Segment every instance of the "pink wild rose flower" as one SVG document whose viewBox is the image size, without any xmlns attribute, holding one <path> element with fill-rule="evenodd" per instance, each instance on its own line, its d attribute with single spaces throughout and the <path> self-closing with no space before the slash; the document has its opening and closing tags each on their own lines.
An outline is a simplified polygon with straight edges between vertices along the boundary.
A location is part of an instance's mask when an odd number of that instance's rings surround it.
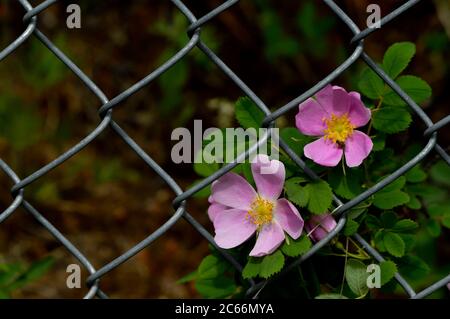
<svg viewBox="0 0 450 319">
<path fill-rule="evenodd" d="M 305 229 L 307 233 L 313 241 L 318 242 L 327 236 L 329 232 L 330 232 L 335 228 L 337 224 L 334 218 L 329 214 L 324 215 L 315 215 L 310 218 L 305 225 Z"/>
<path fill-rule="evenodd" d="M 299 238 L 303 229 L 304 222 L 295 206 L 286 199 L 280 198 L 285 178 L 285 168 L 283 163 L 277 160 L 270 160 L 267 155 L 258 155 L 251 165 L 252 173 L 257 188 L 257 192 L 241 175 L 233 173 L 227 173 L 212 184 L 212 191 L 209 199 L 210 205 L 208 214 L 215 227 L 215 241 L 220 248 L 229 249 L 240 245 L 250 238 L 253 234 L 257 233 L 256 243 L 249 256 L 259 257 L 273 253 L 282 243 L 285 239 L 285 232 L 295 239 Z M 272 171 L 268 172 L 269 166 Z"/>
<path fill-rule="evenodd" d="M 319 139 L 306 145 L 304 149 L 304 153 L 306 157 L 323 166 L 333 167 L 339 163 L 344 154 L 347 167 L 355 167 L 359 166 L 372 150 L 373 144 L 369 136 L 362 132 L 354 129 L 367 125 L 371 117 L 371 111 L 363 105 L 359 93 L 355 92 L 351 92 L 347 93 L 345 89 L 335 86 L 328 85 L 311 98 L 308 99 L 299 105 L 299 111 L 296 117 L 296 125 L 300 132 L 306 135 L 320 137 Z"/>
</svg>

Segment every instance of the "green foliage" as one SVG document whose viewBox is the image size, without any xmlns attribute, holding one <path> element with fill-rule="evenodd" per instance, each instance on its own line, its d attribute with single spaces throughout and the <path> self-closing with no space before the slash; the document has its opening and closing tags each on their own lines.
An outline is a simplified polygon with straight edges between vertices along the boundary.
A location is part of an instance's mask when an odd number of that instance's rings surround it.
<svg viewBox="0 0 450 319">
<path fill-rule="evenodd" d="M 299 130 L 296 128 L 289 127 L 287 128 L 282 128 L 280 131 L 280 136 L 287 145 L 299 156 L 303 156 L 303 150 L 305 146 L 313 140 L 311 137 L 301 134 Z"/>
<path fill-rule="evenodd" d="M 384 95 L 385 86 L 383 80 L 373 71 L 369 68 L 365 68 L 362 72 L 360 78 L 358 82 L 358 88 L 361 93 L 367 97 L 374 100 L 380 99 Z"/>
<path fill-rule="evenodd" d="M 348 285 L 352 292 L 356 294 L 360 298 L 365 296 L 368 292 L 367 280 L 368 274 L 366 265 L 360 261 L 356 259 L 348 259 L 345 269 L 345 278 Z"/>
<path fill-rule="evenodd" d="M 419 164 L 415 166 L 405 174 L 406 181 L 412 183 L 419 183 L 424 181 L 427 179 L 427 175 L 425 171 L 423 171 L 420 164 Z"/>
<path fill-rule="evenodd" d="M 284 265 L 285 259 L 281 251 L 277 250 L 273 254 L 262 257 L 250 257 L 246 265 L 243 270 L 242 274 L 244 279 L 251 278 L 260 277 L 265 279 L 277 273 L 282 269 Z"/>
<path fill-rule="evenodd" d="M 192 281 L 195 281 L 195 286 L 198 292 L 205 298 L 224 298 L 232 295 L 236 292 L 237 288 L 236 284 L 233 278 L 233 272 L 229 263 L 222 258 L 212 253 L 204 258 L 196 271 L 189 274 L 178 280 L 178 283 L 181 284 Z"/>
<path fill-rule="evenodd" d="M 434 181 L 441 184 L 448 186 L 450 186 L 450 168 L 442 159 L 435 164 L 431 167 L 430 174 Z"/>
<path fill-rule="evenodd" d="M 389 282 L 394 276 L 398 271 L 397 268 L 396 264 L 392 261 L 384 261 L 380 263 L 381 285 L 383 286 Z"/>
<path fill-rule="evenodd" d="M 329 185 L 324 181 L 321 180 L 309 183 L 304 187 L 309 194 L 308 204 L 307 207 L 310 212 L 316 214 L 323 214 L 327 212 L 331 205 L 332 201 L 332 191 Z"/>
<path fill-rule="evenodd" d="M 61 82 L 69 73 L 68 68 L 49 50 L 37 39 L 33 38 L 27 43 L 28 47 L 26 59 L 18 65 L 20 71 L 23 79 L 31 86 L 35 89 L 40 90 L 47 89 Z M 54 41 L 55 45 L 67 54 L 67 50 L 66 39 L 61 32 Z"/>
<path fill-rule="evenodd" d="M 381 209 L 391 209 L 393 208 L 409 202 L 409 198 L 408 194 L 401 190 L 404 186 L 406 181 L 405 177 L 401 176 L 393 182 L 379 191 L 375 194 L 373 202 L 375 206 Z"/>
<path fill-rule="evenodd" d="M 393 279 L 399 270 L 403 275 L 420 280 L 429 270 L 428 265 L 415 253 L 426 249 L 420 238 L 424 233 L 434 238 L 440 235 L 445 227 L 450 228 L 450 203 L 446 186 L 450 185 L 450 169 L 442 160 L 429 167 L 419 164 L 347 212 L 347 220 L 340 236 L 336 236 L 327 247 L 322 248 L 320 256 L 348 257 L 344 273 L 346 283 L 341 293 L 336 293 L 340 288 L 327 281 L 328 288 L 323 292 L 317 284 L 312 295 L 319 299 L 344 299 L 348 297 L 364 298 L 368 294 L 367 279 L 369 275 L 366 264 L 361 262 L 372 258 L 350 237 L 358 233 L 368 237 L 368 242 L 378 250 L 386 260 L 380 263 L 381 273 L 381 284 L 385 292 L 394 291 L 396 283 Z M 367 130 L 374 143 L 374 151 L 359 168 L 328 168 L 305 162 L 309 167 L 320 176 L 321 180 L 311 181 L 283 151 L 280 158 L 286 168 L 286 179 L 284 185 L 284 197 L 297 207 L 305 220 L 316 214 L 324 214 L 330 212 L 334 194 L 346 200 L 351 200 L 386 177 L 416 155 L 421 148 L 410 146 L 398 156 L 389 136 L 406 130 L 412 122 L 410 111 L 405 102 L 371 70 L 367 68 L 362 73 L 358 86 L 372 112 L 372 118 Z M 295 241 L 286 234 L 286 241 L 271 255 L 258 258 L 248 256 L 248 245 L 244 244 L 245 249 L 238 248 L 232 251 L 247 261 L 243 271 L 243 278 L 269 278 L 282 270 L 286 261 L 303 255 L 311 249 L 312 243 L 305 234 Z M 402 74 L 407 68 L 415 53 L 415 45 L 407 42 L 393 44 L 385 53 L 381 67 L 416 103 L 422 103 L 429 99 L 432 93 L 428 83 L 415 76 Z M 257 106 L 247 98 L 241 98 L 236 103 L 236 119 L 242 128 L 259 128 L 265 116 Z M 304 157 L 303 150 L 306 145 L 316 139 L 302 134 L 296 128 L 288 127 L 281 130 L 280 136 L 299 157 Z M 317 275 L 320 268 L 311 270 L 303 266 L 295 281 L 292 273 L 286 275 L 303 290 L 310 293 L 311 281 L 321 282 L 323 274 Z M 301 24 L 312 19 L 314 10 L 311 2 L 306 2 L 303 7 Z M 254 185 L 250 164 L 246 163 L 239 168 L 238 172 Z M 205 178 L 218 167 L 196 167 L 197 173 Z M 266 35 L 274 38 L 285 31 L 275 28 Z M 272 58 L 291 53 L 277 51 L 276 47 L 271 49 Z M 308 23 L 302 26 L 305 34 L 314 32 Z M 276 23 L 276 12 L 267 15 L 271 23 Z M 207 268 L 216 276 L 224 270 Z M 187 276 L 187 280 L 200 276 L 197 272 Z M 342 238 L 347 238 L 349 245 L 342 244 Z M 267 1 L 260 1 L 265 5 L 269 8 Z M 302 275 L 306 270 L 307 276 Z"/>
<path fill-rule="evenodd" d="M 396 78 L 408 65 L 415 54 L 416 50 L 415 45 L 410 42 L 400 42 L 396 43 L 389 47 L 384 56 L 383 61 L 383 68 L 388 75 L 392 78 Z"/>
<path fill-rule="evenodd" d="M 288 179 L 285 183 L 285 191 L 288 199 L 292 202 L 301 207 L 306 207 L 309 201 L 309 189 L 300 185 L 300 183 L 305 182 L 306 180 L 302 178 L 298 177 L 293 177 L 295 178 Z"/>
<path fill-rule="evenodd" d="M 391 107 L 387 106 L 380 109 L 373 113 L 373 127 L 378 130 L 385 133 L 390 134 L 397 133 L 402 131 L 408 128 L 412 120 L 410 113 L 405 108 Z"/>
<path fill-rule="evenodd" d="M 41 116 L 33 105 L 25 105 L 21 99 L 6 94 L 1 96 L 0 97 L 0 138 L 3 136 L 11 143 L 11 147 L 16 151 L 20 151 L 36 143 L 40 138 L 43 122 Z"/>
<path fill-rule="evenodd" d="M 287 256 L 292 257 L 296 257 L 304 254 L 311 248 L 312 244 L 310 240 L 307 236 L 303 235 L 298 238 L 299 239 L 294 240 L 288 236 L 289 240 L 285 241 L 281 248 L 281 251 Z"/>
<path fill-rule="evenodd" d="M 387 251 L 390 255 L 397 257 L 401 257 L 411 248 L 414 243 L 413 237 L 409 237 L 409 233 L 413 232 L 418 228 L 418 224 L 410 219 L 398 219 L 397 215 L 392 211 L 386 211 L 378 218 L 372 215 L 367 215 L 365 221 L 367 226 L 370 230 L 375 231 L 374 242 L 378 249 L 383 252 Z"/>
<path fill-rule="evenodd" d="M 354 235 L 357 231 L 359 227 L 359 223 L 352 219 L 348 219 L 344 228 L 343 233 L 346 236 L 350 236 Z"/>
<path fill-rule="evenodd" d="M 329 184 L 335 192 L 337 194 L 341 196 L 346 199 L 351 199 L 363 192 L 362 183 L 363 178 L 363 174 L 361 170 L 357 168 L 347 170 L 345 176 L 341 168 L 337 168 L 332 170 L 328 177 Z"/>
<path fill-rule="evenodd" d="M 21 264 L 0 264 L 0 298 L 9 298 L 14 291 L 23 287 L 30 283 L 35 281 L 42 277 L 52 267 L 54 263 L 54 259 L 50 256 L 32 263 L 28 268 Z"/>
<path fill-rule="evenodd" d="M 245 128 L 253 128 L 258 129 L 262 124 L 264 117 L 264 113 L 259 109 L 257 105 L 252 102 L 248 97 L 242 97 L 238 99 L 235 105 L 236 118 L 241 126 Z"/>
<path fill-rule="evenodd" d="M 408 279 L 420 279 L 427 275 L 430 271 L 430 267 L 419 257 L 411 255 L 408 255 L 398 260 L 398 264 L 399 272 L 403 275 Z"/>
<path fill-rule="evenodd" d="M 409 75 L 405 75 L 397 78 L 396 82 L 406 94 L 412 98 L 415 103 L 421 103 L 425 101 L 430 98 L 432 91 L 430 86 L 423 80 L 415 76 Z M 384 95 L 384 104 L 392 106 L 406 106 L 406 102 L 396 93 L 390 88 Z"/>
<path fill-rule="evenodd" d="M 389 253 L 396 257 L 402 257 L 405 253 L 405 244 L 402 238 L 398 234 L 390 232 L 386 232 L 384 235 L 383 242 L 386 249 Z"/>
<path fill-rule="evenodd" d="M 311 212 L 315 214 L 321 214 L 326 213 L 332 202 L 332 191 L 329 185 L 324 181 L 320 180 L 306 183 L 306 179 L 299 177 L 295 177 L 286 181 L 285 186 L 286 195 L 289 200 L 301 207 L 306 207 Z M 302 183 L 307 185 L 303 186 L 302 187 Z"/>
<path fill-rule="evenodd" d="M 406 130 L 409 126 L 412 120 L 405 102 L 401 97 L 388 86 L 383 81 L 377 74 L 369 68 L 365 68 L 361 74 L 360 80 L 358 83 L 358 87 L 362 94 L 368 98 L 379 102 L 373 102 L 377 106 L 373 111 L 372 123 L 374 128 L 383 133 L 392 134 Z M 416 51 L 414 44 L 409 42 L 396 43 L 389 47 L 383 58 L 383 62 L 380 66 L 400 87 L 406 93 L 417 103 L 421 103 L 429 99 L 432 93 L 431 87 L 423 80 L 416 76 L 408 75 L 400 75 L 408 66 Z M 381 147 L 377 144 L 377 151 Z"/>
</svg>

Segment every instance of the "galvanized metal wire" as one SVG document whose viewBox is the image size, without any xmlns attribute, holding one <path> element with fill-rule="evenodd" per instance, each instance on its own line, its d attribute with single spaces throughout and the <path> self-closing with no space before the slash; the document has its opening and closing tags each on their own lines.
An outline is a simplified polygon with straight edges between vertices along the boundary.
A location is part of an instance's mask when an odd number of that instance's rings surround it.
<svg viewBox="0 0 450 319">
<path fill-rule="evenodd" d="M 336 227 L 328 236 L 317 243 L 305 254 L 285 267 L 282 272 L 267 280 L 256 281 L 250 280 L 246 296 L 255 298 L 268 282 L 275 280 L 314 255 L 341 232 L 346 222 L 346 215 L 351 209 L 391 183 L 425 158 L 430 152 L 435 151 L 450 165 L 450 156 L 437 142 L 437 135 L 440 129 L 450 123 L 450 114 L 435 124 L 426 114 L 364 51 L 364 41 L 369 35 L 382 29 L 388 23 L 404 13 L 417 4 L 420 0 L 409 0 L 381 20 L 381 28 L 368 28 L 362 31 L 343 10 L 332 0 L 322 0 L 336 16 L 345 23 L 354 35 L 350 42 L 354 48 L 352 54 L 330 74 L 293 100 L 271 112 L 269 108 L 201 39 L 201 28 L 217 16 L 237 3 L 240 0 L 229 0 L 198 19 L 181 0 L 171 0 L 172 4 L 186 17 L 190 24 L 186 31 L 189 36 L 189 40 L 182 49 L 155 70 L 123 92 L 111 99 L 107 98 L 100 88 L 48 38 L 37 27 L 38 15 L 59 0 L 46 0 L 33 8 L 27 0 L 18 0 L 25 11 L 23 19 L 26 26 L 24 32 L 14 41 L 0 52 L 0 62 L 12 53 L 32 35 L 38 39 L 82 81 L 85 86 L 99 99 L 102 106 L 98 110 L 100 121 L 96 128 L 78 143 L 52 161 L 28 176 L 21 178 L 0 158 L 0 168 L 11 180 L 13 184 L 11 191 L 13 198 L 11 205 L 0 214 L 0 224 L 13 214 L 20 205 L 83 265 L 90 274 L 86 282 L 90 289 L 84 298 L 108 298 L 100 288 L 101 279 L 109 273 L 142 250 L 149 246 L 183 218 L 228 260 L 238 272 L 242 272 L 243 266 L 232 256 L 215 245 L 213 237 L 186 209 L 186 203 L 192 196 L 235 167 L 243 158 L 247 158 L 252 151 L 271 136 L 270 130 L 258 140 L 258 143 L 244 153 L 239 155 L 233 163 L 229 163 L 188 190 L 183 190 L 172 177 L 157 164 L 113 119 L 113 111 L 125 100 L 152 82 L 186 56 L 196 46 L 247 96 L 257 105 L 266 116 L 263 122 L 263 127 L 275 127 L 275 120 L 307 99 L 338 77 L 357 61 L 361 59 L 389 86 L 401 97 L 427 128 L 423 133 L 427 141 L 422 150 L 408 162 L 375 185 L 349 201 L 343 203 L 337 196 L 333 196 L 335 208 L 333 212 L 339 219 Z M 172 216 L 161 226 L 141 242 L 99 269 L 95 269 L 81 251 L 76 247 L 35 208 L 25 198 L 24 189 L 81 151 L 107 129 L 114 131 L 172 190 L 174 195 Z M 395 278 L 410 298 L 417 299 L 426 297 L 450 282 L 450 275 L 419 292 L 415 291 L 401 273 L 396 273 Z M 280 138 L 280 146 L 303 171 L 314 181 L 320 178 L 307 167 L 304 161 Z M 380 262 L 385 259 L 357 233 L 354 237 L 375 260 Z"/>
</svg>

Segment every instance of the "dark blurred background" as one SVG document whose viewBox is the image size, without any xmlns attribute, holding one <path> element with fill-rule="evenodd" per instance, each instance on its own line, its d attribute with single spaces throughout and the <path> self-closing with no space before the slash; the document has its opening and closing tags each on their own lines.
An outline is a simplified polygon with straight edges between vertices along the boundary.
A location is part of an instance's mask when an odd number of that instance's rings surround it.
<svg viewBox="0 0 450 319">
<path fill-rule="evenodd" d="M 26 188 L 26 197 L 99 268 L 124 252 L 146 237 L 174 214 L 170 204 L 175 194 L 109 128 L 85 150 Z M 321 1 L 241 1 L 202 28 L 202 38 L 241 79 L 273 110 L 292 100 L 327 75 L 352 53 L 351 32 Z M 75 76 L 36 39 L 32 37 L 15 52 L 0 64 L 0 156 L 23 178 L 54 159 L 79 141 L 100 123 L 97 111 L 101 104 Z M 66 7 L 73 1 L 61 1 L 39 14 L 38 27 L 89 76 L 111 99 L 158 67 L 187 43 L 187 19 L 168 1 L 76 1 L 82 8 L 82 29 L 66 28 Z M 114 118 L 185 190 L 198 178 L 190 165 L 175 165 L 170 158 L 172 129 L 180 126 L 192 128 L 193 119 L 202 119 L 204 128 L 234 126 L 233 103 L 242 93 L 223 73 L 198 50 L 194 49 L 190 54 L 162 76 L 114 109 Z M 433 87 L 433 98 L 424 108 L 435 122 L 449 113 L 450 10 L 448 0 L 425 0 L 365 41 L 366 52 L 379 62 L 385 50 L 394 42 L 411 41 L 417 45 L 417 53 L 406 73 L 420 76 Z M 177 285 L 176 280 L 193 270 L 209 249 L 206 242 L 183 219 L 165 235 L 135 257 L 103 278 L 100 287 L 112 297 L 138 298 L 197 297 L 193 285 Z M 82 297 L 87 289 L 66 289 L 66 266 L 77 261 L 23 210 L 19 211 L 0 226 L 0 263 L 29 263 L 51 255 L 55 263 L 43 277 L 14 292 L 12 297 Z M 24 11 L 17 1 L 2 1 L 0 5 L 0 48 L 5 47 L 25 29 L 22 20 Z M 336 2 L 363 29 L 367 20 L 366 6 L 378 2 L 384 16 L 405 1 L 344 0 Z M 205 199 L 193 199 L 188 202 L 188 211 L 210 230 Z M 334 82 L 353 89 L 364 64 L 360 60 Z M 198 18 L 223 2 L 215 0 L 184 0 Z M 0 212 L 11 203 L 11 181 L 1 172 L 0 177 Z M 407 132 L 422 142 L 423 125 L 417 121 Z M 279 125 L 293 125 L 293 116 L 286 116 L 277 121 Z M 443 145 L 449 145 L 449 131 L 445 131 L 438 137 Z"/>
</svg>

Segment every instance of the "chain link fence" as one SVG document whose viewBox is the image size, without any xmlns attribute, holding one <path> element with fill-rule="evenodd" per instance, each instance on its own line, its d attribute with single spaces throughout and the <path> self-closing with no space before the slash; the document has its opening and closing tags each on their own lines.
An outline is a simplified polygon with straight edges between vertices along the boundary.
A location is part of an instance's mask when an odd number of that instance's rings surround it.
<svg viewBox="0 0 450 319">
<path fill-rule="evenodd" d="M 13 170 L 0 158 L 0 168 L 14 182 L 11 191 L 13 200 L 9 207 L 0 214 L 0 224 L 10 217 L 20 205 L 52 235 L 86 268 L 90 275 L 87 279 L 89 290 L 84 298 L 107 298 L 106 293 L 101 290 L 101 279 L 106 275 L 158 239 L 183 218 L 212 245 L 241 273 L 243 266 L 225 251 L 217 247 L 211 234 L 193 217 L 186 211 L 186 203 L 192 196 L 235 167 L 239 162 L 270 137 L 271 129 L 249 150 L 238 156 L 234 162 L 226 165 L 185 192 L 171 176 L 162 169 L 113 119 L 113 110 L 128 98 L 152 82 L 186 56 L 193 48 L 197 47 L 235 84 L 265 113 L 264 127 L 274 127 L 275 120 L 313 95 L 336 78 L 360 58 L 390 87 L 402 98 L 427 128 L 424 132 L 427 142 L 419 153 L 403 166 L 375 185 L 346 203 L 334 196 L 334 214 L 339 218 L 337 226 L 328 236 L 313 246 L 308 252 L 285 267 L 282 272 L 267 280 L 257 281 L 249 280 L 250 287 L 246 293 L 249 298 L 257 298 L 259 292 L 267 283 L 286 273 L 312 256 L 320 249 L 338 235 L 346 223 L 346 213 L 351 209 L 398 178 L 422 160 L 431 152 L 437 152 L 450 166 L 450 156 L 437 142 L 437 131 L 450 123 L 450 114 L 435 124 L 426 114 L 364 51 L 364 39 L 374 32 L 380 32 L 384 26 L 416 5 L 421 0 L 409 0 L 381 20 L 381 28 L 368 28 L 361 31 L 348 15 L 332 0 L 322 0 L 329 8 L 354 34 L 350 44 L 354 47 L 353 53 L 331 73 L 311 88 L 293 100 L 272 112 L 264 103 L 201 39 L 201 28 L 221 13 L 236 4 L 240 0 L 229 0 L 198 19 L 181 0 L 172 0 L 166 5 L 173 5 L 191 22 L 187 32 L 190 39 L 181 50 L 147 76 L 112 99 L 108 99 L 99 87 L 49 39 L 37 27 L 38 15 L 59 0 L 47 0 L 34 7 L 26 0 L 18 0 L 26 12 L 23 19 L 27 28 L 16 40 L 0 52 L 0 62 L 12 53 L 32 35 L 36 37 L 59 59 L 66 65 L 100 101 L 102 105 L 98 112 L 101 118 L 98 126 L 77 144 L 43 167 L 24 178 L 19 178 Z M 165 223 L 146 238 L 123 254 L 97 270 L 77 247 L 71 242 L 34 207 L 29 203 L 24 195 L 24 191 L 28 186 L 71 158 L 96 139 L 103 131 L 108 129 L 112 130 L 153 170 L 161 177 L 173 191 L 175 197 L 173 201 L 174 213 Z M 417 299 L 423 298 L 446 285 L 450 280 L 450 275 L 419 292 L 415 291 L 399 272 L 394 277 L 410 298 Z M 319 179 L 281 138 L 280 146 L 303 171 L 313 180 Z M 379 262 L 385 259 L 367 242 L 357 233 L 354 237 L 373 258 Z"/>
</svg>

